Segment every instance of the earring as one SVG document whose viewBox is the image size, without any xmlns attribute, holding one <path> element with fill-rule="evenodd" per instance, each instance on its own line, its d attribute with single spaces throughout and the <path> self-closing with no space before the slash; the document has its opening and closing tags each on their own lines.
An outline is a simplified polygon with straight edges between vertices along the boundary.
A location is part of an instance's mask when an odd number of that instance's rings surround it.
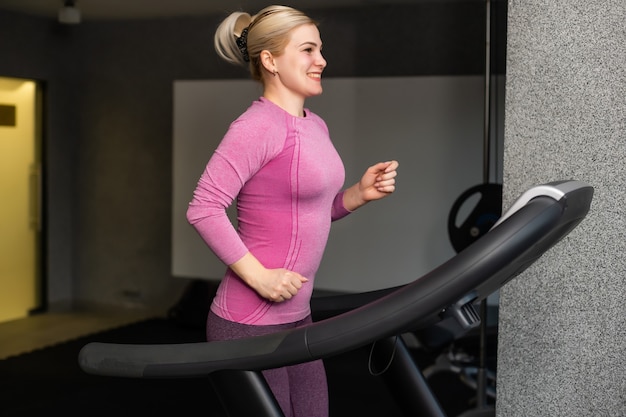
<svg viewBox="0 0 626 417">
<path fill-rule="evenodd" d="M 272 73 L 274 77 L 275 76 L 276 76 L 277 73 L 278 72 L 274 69 Z"/>
</svg>

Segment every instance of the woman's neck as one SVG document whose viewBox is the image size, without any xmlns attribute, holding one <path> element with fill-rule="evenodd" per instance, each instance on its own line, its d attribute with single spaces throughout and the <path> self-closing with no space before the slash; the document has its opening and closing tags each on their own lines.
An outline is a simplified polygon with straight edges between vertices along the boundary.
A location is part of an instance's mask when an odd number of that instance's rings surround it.
<svg viewBox="0 0 626 417">
<path fill-rule="evenodd" d="M 272 102 L 290 114 L 296 117 L 304 117 L 304 98 L 294 96 L 294 95 L 283 92 L 278 91 L 270 87 L 265 89 L 263 95 L 266 99 Z"/>
</svg>

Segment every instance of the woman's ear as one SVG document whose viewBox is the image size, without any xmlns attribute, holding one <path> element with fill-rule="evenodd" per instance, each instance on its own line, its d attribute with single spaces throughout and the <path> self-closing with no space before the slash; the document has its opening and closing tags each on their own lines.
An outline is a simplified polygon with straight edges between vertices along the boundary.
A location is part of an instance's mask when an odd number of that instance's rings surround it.
<svg viewBox="0 0 626 417">
<path fill-rule="evenodd" d="M 266 70 L 271 73 L 275 73 L 276 71 L 274 59 L 273 55 L 268 51 L 267 50 L 263 50 L 260 54 L 261 63 Z"/>
</svg>

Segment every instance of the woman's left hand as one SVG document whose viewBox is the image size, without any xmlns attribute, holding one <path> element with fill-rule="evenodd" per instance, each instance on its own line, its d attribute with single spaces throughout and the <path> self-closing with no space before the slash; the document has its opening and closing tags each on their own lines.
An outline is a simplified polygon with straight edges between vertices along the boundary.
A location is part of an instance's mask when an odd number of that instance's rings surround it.
<svg viewBox="0 0 626 417">
<path fill-rule="evenodd" d="M 397 175 L 397 169 L 399 165 L 398 161 L 392 160 L 394 161 L 382 162 L 368 168 L 358 184 L 364 200 L 367 201 L 377 200 L 387 196 L 395 191 L 395 178 Z"/>
<path fill-rule="evenodd" d="M 381 199 L 393 193 L 396 188 L 396 183 L 397 169 L 399 165 L 398 161 L 392 160 L 393 161 L 381 162 L 369 167 L 364 174 L 359 182 L 345 192 L 344 199 L 344 204 L 347 210 L 352 211 L 365 204 L 370 201 Z"/>
</svg>

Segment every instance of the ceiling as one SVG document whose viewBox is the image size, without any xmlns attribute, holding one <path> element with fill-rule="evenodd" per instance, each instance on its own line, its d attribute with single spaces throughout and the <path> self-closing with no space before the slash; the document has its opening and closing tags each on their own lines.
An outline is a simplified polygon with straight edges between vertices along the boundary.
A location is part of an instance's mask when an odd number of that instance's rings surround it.
<svg viewBox="0 0 626 417">
<path fill-rule="evenodd" d="M 74 0 L 75 5 L 81 12 L 82 20 L 143 19 L 182 16 L 197 16 L 224 13 L 237 10 L 242 10 L 254 13 L 266 6 L 272 4 L 272 0 Z M 48 17 L 56 19 L 58 12 L 65 0 L 0 0 L 0 9 L 14 11 L 42 17 Z M 308 9 L 327 7 L 349 7 L 382 4 L 393 4 L 410 3 L 423 0 L 298 0 L 290 3 L 293 7 Z M 285 4 L 279 1 L 275 4 Z"/>
</svg>

